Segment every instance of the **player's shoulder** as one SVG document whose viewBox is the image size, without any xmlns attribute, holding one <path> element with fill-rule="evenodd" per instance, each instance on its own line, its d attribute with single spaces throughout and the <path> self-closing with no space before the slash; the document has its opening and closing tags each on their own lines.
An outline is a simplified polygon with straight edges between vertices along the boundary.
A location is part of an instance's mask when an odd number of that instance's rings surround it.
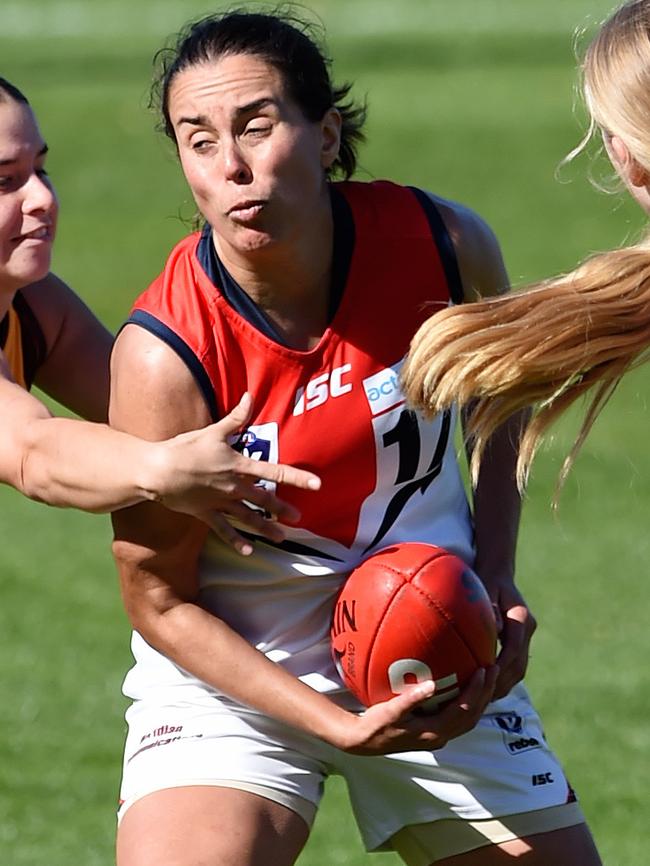
<svg viewBox="0 0 650 866">
<path fill-rule="evenodd" d="M 79 297 L 67 283 L 55 274 L 50 272 L 44 278 L 21 289 L 20 293 L 42 333 L 49 351 L 59 337 L 63 330 L 77 325 L 78 319 L 80 325 L 87 326 L 90 313 Z"/>
<path fill-rule="evenodd" d="M 54 273 L 50 272 L 43 278 L 21 289 L 20 293 L 39 320 L 41 324 L 50 319 L 60 320 L 65 317 L 68 308 L 76 297 L 75 293 L 68 284 Z"/>
<path fill-rule="evenodd" d="M 193 372 L 175 348 L 156 334 L 133 323 L 127 323 L 120 331 L 116 339 L 111 357 L 111 375 L 112 399 L 119 393 L 124 404 L 129 406 L 129 412 L 146 411 L 150 416 L 150 423 L 156 425 L 156 431 L 166 437 L 180 431 L 174 426 L 174 414 L 195 418 L 197 427 L 210 422 L 205 402 Z M 158 421 L 154 420 L 157 413 L 160 417 Z"/>
<path fill-rule="evenodd" d="M 128 320 L 116 335 L 111 358 L 112 370 L 117 366 L 138 371 L 149 386 L 163 387 L 170 375 L 183 368 L 178 355 L 168 343 L 152 330 L 141 326 L 139 322 Z"/>
<path fill-rule="evenodd" d="M 425 191 L 426 195 L 431 199 L 441 216 L 455 244 L 496 243 L 496 236 L 486 220 L 474 210 L 468 206 L 460 202 L 442 197 L 429 191 Z"/>
<path fill-rule="evenodd" d="M 508 281 L 498 240 L 493 230 L 486 220 L 474 210 L 466 205 L 434 194 L 426 190 L 426 195 L 431 199 L 441 217 L 453 244 L 462 278 L 465 300 L 469 301 L 507 291 Z"/>
</svg>

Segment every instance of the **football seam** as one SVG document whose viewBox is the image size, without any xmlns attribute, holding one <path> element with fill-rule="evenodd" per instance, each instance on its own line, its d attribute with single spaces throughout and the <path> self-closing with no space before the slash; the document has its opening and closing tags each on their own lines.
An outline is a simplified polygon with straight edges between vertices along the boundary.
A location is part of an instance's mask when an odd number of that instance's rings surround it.
<svg viewBox="0 0 650 866">
<path fill-rule="evenodd" d="M 402 583 L 397 587 L 384 607 L 382 619 L 378 622 L 370 638 L 366 655 L 370 660 L 377 639 L 382 627 L 383 620 L 388 613 L 396 598 L 399 593 L 409 582 L 404 580 L 402 573 L 395 569 L 388 567 L 386 569 L 402 578 Z M 370 689 L 370 664 L 366 663 L 365 667 L 363 679 L 364 690 L 367 703 L 369 703 Z"/>
<path fill-rule="evenodd" d="M 480 664 L 479 660 L 471 647 L 460 630 L 456 626 L 454 622 L 450 617 L 445 609 L 438 603 L 436 599 L 429 596 L 426 592 L 416 585 L 409 581 L 411 587 L 427 601 L 430 605 L 436 609 L 441 616 L 449 625 L 465 647 L 476 664 Z"/>
</svg>

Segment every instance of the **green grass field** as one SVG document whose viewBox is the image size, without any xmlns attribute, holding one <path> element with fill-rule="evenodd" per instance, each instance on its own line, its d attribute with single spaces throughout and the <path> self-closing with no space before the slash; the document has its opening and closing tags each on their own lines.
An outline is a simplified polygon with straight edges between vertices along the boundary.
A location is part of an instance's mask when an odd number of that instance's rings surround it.
<svg viewBox="0 0 650 866">
<path fill-rule="evenodd" d="M 581 256 L 636 238 L 644 222 L 626 199 L 595 192 L 586 175 L 608 178 L 606 163 L 583 156 L 555 177 L 557 164 L 581 136 L 585 116 L 573 107 L 576 77 L 573 39 L 576 28 L 591 28 L 609 9 L 611 0 L 547 0 L 543 5 L 514 0 L 409 0 L 316 0 L 307 4 L 325 23 L 339 78 L 356 80 L 356 94 L 369 97 L 370 117 L 360 177 L 386 177 L 423 186 L 473 207 L 489 221 L 501 240 L 508 268 L 516 285 L 571 267 Z M 650 499 L 650 458 L 645 448 L 647 369 L 629 375 L 600 419 L 553 514 L 550 505 L 556 474 L 578 417 L 567 418 L 537 460 L 525 510 L 518 558 L 520 583 L 539 620 L 528 682 L 546 723 L 548 737 L 565 762 L 608 866 L 645 866 L 649 840 L 645 824 L 650 746 L 646 579 L 649 557 L 646 523 Z M 120 680 L 129 662 L 128 633 L 109 551 L 110 531 L 107 519 L 43 508 L 4 488 L 0 493 L 3 512 L 0 581 L 0 861 L 8 866 L 111 865 L 123 726 Z M 210 7 L 196 2 L 100 0 L 4 0 L 0 20 L 0 72 L 30 95 L 51 150 L 50 169 L 63 202 L 55 266 L 113 329 L 120 325 L 133 298 L 159 270 L 171 244 L 183 234 L 194 211 L 168 144 L 153 132 L 154 119 L 146 108 L 151 55 L 169 33 Z M 333 781 L 300 866 L 367 864 L 341 786 Z M 374 855 L 377 866 L 398 863 L 395 855 Z"/>
</svg>

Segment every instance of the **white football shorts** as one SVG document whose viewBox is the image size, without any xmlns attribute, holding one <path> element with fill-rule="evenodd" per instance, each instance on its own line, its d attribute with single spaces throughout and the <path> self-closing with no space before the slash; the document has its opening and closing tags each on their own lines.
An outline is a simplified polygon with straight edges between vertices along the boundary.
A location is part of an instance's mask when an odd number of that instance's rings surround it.
<svg viewBox="0 0 650 866">
<path fill-rule="evenodd" d="M 384 847 L 396 833 L 395 846 L 407 862 L 417 863 L 417 855 L 406 855 L 412 845 L 402 828 L 439 822 L 441 829 L 467 828 L 479 840 L 468 847 L 479 847 L 481 832 L 490 843 L 508 838 L 508 826 L 524 826 L 528 835 L 585 821 L 559 763 L 547 745 L 538 716 L 523 685 L 518 685 L 508 696 L 492 704 L 473 730 L 433 752 L 420 751 L 376 757 L 353 756 L 236 703 L 207 694 L 191 701 L 177 701 L 178 690 L 156 691 L 160 701 L 137 701 L 127 710 L 128 734 L 126 739 L 119 817 L 138 799 L 157 790 L 180 786 L 215 785 L 251 791 L 287 806 L 312 824 L 327 775 L 336 774 L 345 777 L 356 819 L 367 850 Z M 529 817 L 523 824 L 504 820 L 524 813 Z M 465 843 L 450 842 L 451 847 L 466 850 Z"/>
</svg>

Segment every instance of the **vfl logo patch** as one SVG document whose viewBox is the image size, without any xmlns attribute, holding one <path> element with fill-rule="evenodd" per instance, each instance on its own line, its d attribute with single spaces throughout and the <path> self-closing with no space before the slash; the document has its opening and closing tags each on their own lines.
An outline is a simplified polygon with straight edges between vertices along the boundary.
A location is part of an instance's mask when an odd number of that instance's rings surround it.
<svg viewBox="0 0 650 866">
<path fill-rule="evenodd" d="M 251 425 L 240 433 L 230 437 L 229 443 L 233 449 L 251 459 L 274 463 L 278 463 L 278 426 L 276 422 L 270 422 L 265 424 Z"/>
<path fill-rule="evenodd" d="M 495 719 L 496 724 L 505 732 L 513 734 L 521 734 L 523 730 L 523 720 L 517 713 L 508 713 L 507 714 L 496 716 Z"/>
<path fill-rule="evenodd" d="M 278 426 L 276 422 L 270 422 L 265 424 L 251 425 L 240 433 L 229 438 L 229 443 L 234 450 L 251 459 L 278 464 Z M 276 488 L 276 484 L 270 481 L 258 480 L 256 485 L 273 492 Z M 248 503 L 253 510 L 262 511 L 257 507 Z"/>
<path fill-rule="evenodd" d="M 251 430 L 247 430 L 242 432 L 232 446 L 234 450 L 251 459 L 260 460 L 267 462 L 269 461 L 271 446 L 270 441 L 263 439 L 258 436 Z"/>
</svg>

